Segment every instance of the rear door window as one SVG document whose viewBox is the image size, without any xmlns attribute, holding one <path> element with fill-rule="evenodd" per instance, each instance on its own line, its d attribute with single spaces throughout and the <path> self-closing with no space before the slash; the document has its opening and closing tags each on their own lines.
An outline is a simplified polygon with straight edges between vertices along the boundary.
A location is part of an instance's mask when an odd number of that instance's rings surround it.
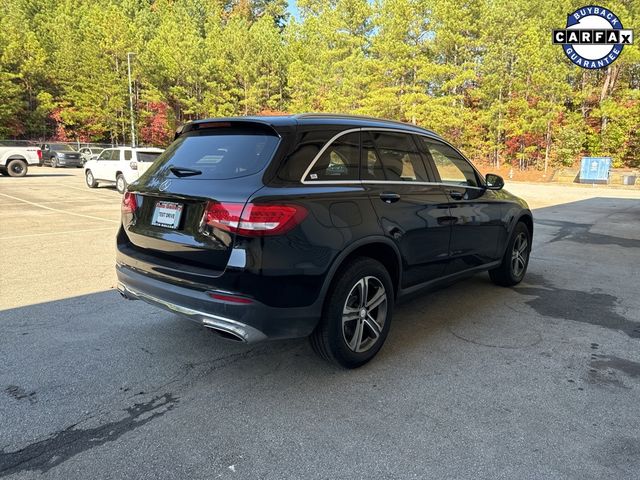
<svg viewBox="0 0 640 480">
<path fill-rule="evenodd" d="M 167 170 L 171 167 L 179 167 L 196 170 L 202 173 L 190 178 L 211 180 L 236 178 L 255 174 L 264 168 L 272 158 L 279 143 L 279 137 L 272 133 L 260 130 L 235 128 L 215 128 L 189 132 L 180 137 L 169 146 L 165 152 L 159 155 L 158 160 L 149 170 L 150 174 L 154 174 Z"/>
<path fill-rule="evenodd" d="M 424 163 L 411 136 L 407 134 L 391 132 L 380 132 L 375 131 L 370 132 L 378 155 L 381 162 L 385 178 L 388 181 L 419 182 L 430 182 Z"/>
</svg>

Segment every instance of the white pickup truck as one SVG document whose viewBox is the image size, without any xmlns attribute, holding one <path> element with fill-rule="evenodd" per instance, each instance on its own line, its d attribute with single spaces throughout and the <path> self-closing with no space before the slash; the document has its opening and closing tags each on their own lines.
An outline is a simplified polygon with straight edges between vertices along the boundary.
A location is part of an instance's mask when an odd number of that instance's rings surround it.
<svg viewBox="0 0 640 480">
<path fill-rule="evenodd" d="M 29 165 L 42 165 L 42 152 L 40 148 L 35 146 L 28 146 L 6 141 L 0 141 L 0 174 L 5 176 L 18 177 L 22 177 L 26 175 L 28 170 Z"/>
</svg>

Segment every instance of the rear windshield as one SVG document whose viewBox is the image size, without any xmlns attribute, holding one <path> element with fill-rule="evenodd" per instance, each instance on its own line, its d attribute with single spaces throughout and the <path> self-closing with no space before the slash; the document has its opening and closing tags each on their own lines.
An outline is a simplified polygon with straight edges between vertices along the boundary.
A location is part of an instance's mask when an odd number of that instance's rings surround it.
<svg viewBox="0 0 640 480">
<path fill-rule="evenodd" d="M 153 162 L 160 156 L 162 152 L 142 152 L 138 151 L 137 153 L 137 157 L 138 161 L 143 162 Z"/>
<path fill-rule="evenodd" d="M 278 145 L 279 137 L 266 131 L 231 128 L 221 128 L 190 132 L 179 138 L 160 156 L 159 160 L 152 168 L 151 175 L 172 167 L 179 167 L 197 170 L 203 173 L 189 178 L 196 179 L 230 179 L 254 174 L 263 169 L 271 159 Z"/>
</svg>

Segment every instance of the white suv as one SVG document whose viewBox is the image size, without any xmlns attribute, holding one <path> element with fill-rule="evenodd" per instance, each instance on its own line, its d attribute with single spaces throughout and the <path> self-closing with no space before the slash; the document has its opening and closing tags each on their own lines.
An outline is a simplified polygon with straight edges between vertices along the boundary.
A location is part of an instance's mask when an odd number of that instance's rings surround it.
<svg viewBox="0 0 640 480">
<path fill-rule="evenodd" d="M 111 183 L 115 183 L 118 192 L 123 193 L 126 189 L 127 185 L 138 179 L 164 150 L 162 149 L 150 147 L 139 147 L 135 148 L 127 147 L 117 147 L 103 150 L 97 158 L 87 161 L 84 166 L 85 176 L 87 185 L 91 188 L 97 187 L 99 182 Z"/>
</svg>

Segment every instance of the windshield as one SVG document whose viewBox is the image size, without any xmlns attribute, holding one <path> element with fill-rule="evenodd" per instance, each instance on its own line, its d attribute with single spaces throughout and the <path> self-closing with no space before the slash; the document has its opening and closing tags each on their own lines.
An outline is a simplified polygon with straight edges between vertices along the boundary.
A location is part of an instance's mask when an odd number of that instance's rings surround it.
<svg viewBox="0 0 640 480">
<path fill-rule="evenodd" d="M 191 132 L 177 139 L 161 156 L 150 172 L 152 174 L 165 170 L 171 167 L 179 167 L 196 170 L 202 173 L 191 178 L 206 179 L 230 179 L 250 175 L 258 172 L 264 168 L 271 159 L 279 143 L 279 138 L 274 134 L 260 130 L 233 128 L 226 128 Z"/>
<path fill-rule="evenodd" d="M 56 151 L 75 151 L 75 150 L 71 145 L 59 144 L 50 144 L 49 146 L 51 150 Z"/>
</svg>

